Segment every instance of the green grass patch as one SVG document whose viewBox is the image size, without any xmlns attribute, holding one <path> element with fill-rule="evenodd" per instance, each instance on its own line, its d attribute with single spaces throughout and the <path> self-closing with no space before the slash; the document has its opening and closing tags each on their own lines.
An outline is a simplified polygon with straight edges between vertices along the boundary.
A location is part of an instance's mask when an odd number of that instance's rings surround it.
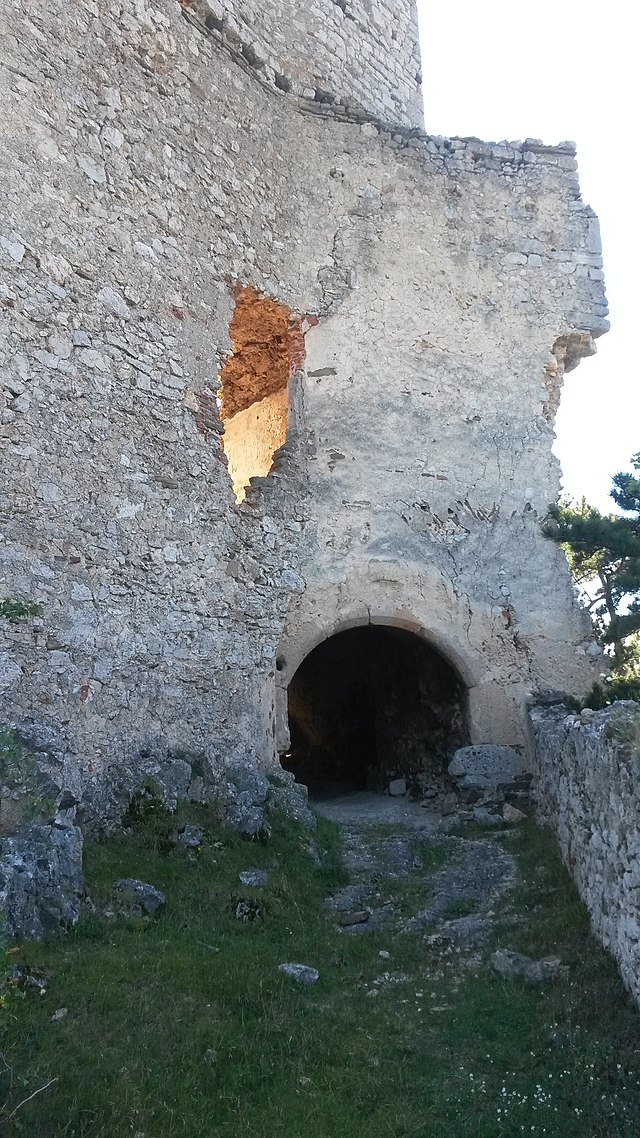
<svg viewBox="0 0 640 1138">
<path fill-rule="evenodd" d="M 471 897 L 460 897 L 449 902 L 443 911 L 441 915 L 443 919 L 450 920 L 459 919 L 472 914 L 477 911 L 478 903 L 476 899 Z"/>
<path fill-rule="evenodd" d="M 389 931 L 348 935 L 323 914 L 322 899 L 345 882 L 336 827 L 322 820 L 315 838 L 324 860 L 316 867 L 296 826 L 276 827 L 271 843 L 249 843 L 225 833 L 210 810 L 192 807 L 172 819 L 159 812 L 124 834 L 86 848 L 87 882 L 96 906 L 65 939 L 22 947 L 18 962 L 45 972 L 46 994 L 13 992 L 0 1011 L 0 1132 L 4 1138 L 266 1138 L 443 1138 L 513 1138 L 521 1134 L 568 1138 L 636 1138 L 640 1132 L 640 1020 L 625 994 L 613 965 L 589 935 L 587 919 L 550 837 L 529 824 L 502 839 L 519 860 L 523 878 L 504 906 L 525 919 L 500 935 L 503 945 L 535 955 L 558 953 L 571 966 L 568 978 L 538 988 L 502 980 L 481 964 L 469 969 L 455 954 L 442 958 L 418 936 Z M 154 921 L 103 915 L 114 902 L 113 882 L 123 876 L 140 877 L 167 892 L 167 910 Z M 170 846 L 168 835 L 180 820 L 200 825 L 206 837 L 198 853 Z M 276 970 L 284 960 L 314 965 L 321 973 L 316 986 L 299 986 Z M 238 873 L 254 866 L 269 870 L 268 886 L 262 891 L 241 887 Z M 237 920 L 233 901 L 238 897 L 253 897 L 260 913 L 254 920 Z M 449 853 L 444 845 L 426 871 L 435 872 Z"/>
</svg>

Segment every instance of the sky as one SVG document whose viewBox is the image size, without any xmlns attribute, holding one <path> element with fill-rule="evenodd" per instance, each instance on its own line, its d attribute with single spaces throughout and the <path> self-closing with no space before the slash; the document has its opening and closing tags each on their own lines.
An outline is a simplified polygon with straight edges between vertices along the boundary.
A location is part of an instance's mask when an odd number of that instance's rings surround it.
<svg viewBox="0 0 640 1138">
<path fill-rule="evenodd" d="M 538 0 L 530 5 L 509 0 L 418 0 L 422 42 L 426 130 L 435 135 L 473 135 L 491 142 L 535 137 L 552 144 L 569 138 L 577 142 L 581 194 L 599 215 L 611 331 L 597 341 L 597 355 L 585 360 L 567 376 L 557 420 L 555 451 L 562 463 L 564 492 L 574 499 L 583 497 L 606 513 L 614 509 L 609 493 L 612 474 L 629 468 L 630 457 L 640 450 L 640 334 L 635 330 L 640 322 L 640 197 L 638 185 L 640 144 L 635 129 L 640 110 L 638 52 L 639 17 L 633 0 L 609 0 L 606 4 L 585 0 Z"/>
</svg>

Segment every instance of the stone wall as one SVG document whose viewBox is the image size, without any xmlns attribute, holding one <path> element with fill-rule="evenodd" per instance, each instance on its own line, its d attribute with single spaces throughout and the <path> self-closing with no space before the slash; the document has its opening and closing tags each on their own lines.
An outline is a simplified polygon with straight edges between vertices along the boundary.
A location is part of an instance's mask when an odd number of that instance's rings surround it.
<svg viewBox="0 0 640 1138">
<path fill-rule="evenodd" d="M 321 102 L 328 102 L 368 110 L 389 121 L 414 126 L 422 125 L 421 68 L 416 0 L 314 0 L 302 5 L 293 0 L 271 0 L 267 4 L 254 0 L 184 0 L 185 8 L 232 50 L 239 51 L 267 83 L 272 83 L 280 89 Z"/>
<path fill-rule="evenodd" d="M 531 718 L 536 745 L 536 760 L 533 789 L 540 820 L 551 827 L 557 835 L 564 860 L 571 871 L 590 914 L 595 933 L 617 960 L 626 986 L 640 1002 L 640 708 L 636 703 L 618 703 L 600 712 L 585 711 L 580 715 L 569 714 L 565 707 L 533 708 Z"/>
<path fill-rule="evenodd" d="M 563 555 L 541 535 L 540 524 L 558 489 L 558 467 L 551 454 L 554 408 L 563 374 L 607 327 L 596 221 L 578 194 L 573 148 L 442 139 L 267 83 L 261 69 L 189 10 L 169 0 L 78 0 L 72 5 L 4 0 L 0 246 L 2 320 L 0 432 L 0 595 L 41 603 L 44 615 L 30 622 L 1 622 L 0 718 L 54 734 L 86 811 L 105 814 L 157 753 L 202 751 L 213 775 L 229 760 L 268 765 L 288 746 L 283 694 L 299 660 L 334 630 L 370 621 L 409 628 L 442 650 L 468 688 L 471 742 L 523 743 L 530 692 L 557 685 L 581 691 L 593 680 L 589 628 L 574 602 Z M 218 377 L 230 347 L 229 327 L 238 286 L 250 285 L 289 307 L 306 339 L 306 363 L 298 353 L 289 387 L 289 430 L 269 476 L 255 479 L 242 505 L 235 500 L 220 437 Z"/>
</svg>

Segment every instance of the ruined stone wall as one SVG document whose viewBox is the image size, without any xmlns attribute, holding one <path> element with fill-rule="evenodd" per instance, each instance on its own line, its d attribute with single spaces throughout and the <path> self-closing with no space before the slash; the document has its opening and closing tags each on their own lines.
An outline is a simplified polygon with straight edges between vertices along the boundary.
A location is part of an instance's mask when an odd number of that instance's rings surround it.
<svg viewBox="0 0 640 1138">
<path fill-rule="evenodd" d="M 239 51 L 266 83 L 272 83 L 280 89 L 317 101 L 366 109 L 389 121 L 414 126 L 422 125 L 421 70 L 416 0 L 316 0 L 302 5 L 293 0 L 272 0 L 267 4 L 254 0 L 184 0 L 185 7 L 231 50 Z"/>
<path fill-rule="evenodd" d="M 550 405 L 568 360 L 572 364 L 606 326 L 596 222 L 579 197 L 571 148 L 491 146 L 472 140 L 442 140 L 267 84 L 259 69 L 173 0 L 80 0 L 65 7 L 21 0 L 6 7 L 2 27 L 3 162 L 0 172 L 3 349 L 0 421 L 0 594 L 42 603 L 43 616 L 28 623 L 1 623 L 0 718 L 46 725 L 57 733 L 80 793 L 100 812 L 118 784 L 135 781 L 143 755 L 170 748 L 204 750 L 213 770 L 239 756 L 264 765 L 286 746 L 286 722 L 274 723 L 275 699 L 306 652 L 338 626 L 372 620 L 414 628 L 442 649 L 469 688 L 473 740 L 521 741 L 526 694 L 542 686 L 585 687 L 591 680 L 586 628 L 575 606 L 561 553 L 541 536 L 540 522 L 558 487 Z M 289 434 L 272 472 L 236 504 L 221 443 L 216 378 L 231 346 L 229 331 L 236 285 L 249 284 L 289 306 L 306 332 L 306 367 L 290 382 Z"/>
<path fill-rule="evenodd" d="M 12 5 L 3 20 L 3 96 L 2 233 L 4 350 L 0 510 L 2 514 L 1 593 L 42 602 L 44 618 L 25 624 L 4 623 L 0 665 L 1 715 L 42 719 L 60 730 L 85 791 L 102 800 L 105 783 L 127 778 L 143 750 L 204 747 L 213 763 L 240 755 L 258 760 L 273 752 L 271 677 L 283 614 L 300 580 L 293 568 L 302 527 L 297 475 L 289 468 L 288 495 L 260 495 L 237 512 L 222 450 L 213 383 L 228 349 L 233 281 L 242 280 L 314 310 L 321 298 L 315 267 L 330 255 L 332 235 L 318 222 L 305 257 L 300 258 L 298 207 L 289 194 L 295 130 L 282 116 L 284 96 L 270 95 L 184 21 L 178 4 L 86 3 L 63 8 L 34 4 Z M 322 214 L 320 187 L 308 204 Z"/>
<path fill-rule="evenodd" d="M 535 143 L 491 146 L 472 140 L 409 139 L 396 162 L 387 163 L 396 140 L 363 126 L 382 162 L 380 173 L 371 168 L 357 206 L 337 229 L 334 248 L 344 276 L 343 290 L 333 274 L 330 315 L 309 333 L 304 398 L 316 445 L 308 467 L 319 522 L 313 557 L 301 567 L 308 588 L 293 604 L 281 650 L 283 689 L 300 660 L 322 635 L 371 620 L 411 628 L 443 650 L 470 689 L 472 741 L 526 745 L 526 703 L 530 693 L 553 687 L 576 691 L 586 684 L 598 646 L 590 643 L 589 625 L 573 600 L 562 553 L 542 537 L 541 524 L 558 491 L 559 467 L 552 455 L 553 415 L 550 398 L 558 399 L 563 370 L 594 349 L 592 337 L 606 329 L 597 221 L 579 197 L 572 146 L 549 149 Z M 349 177 L 342 161 L 332 179 Z"/>
<path fill-rule="evenodd" d="M 530 714 L 537 748 L 533 788 L 540 820 L 550 826 L 557 835 L 564 860 L 571 872 L 590 914 L 595 933 L 617 960 L 626 985 L 640 1003 L 640 736 L 640 708 L 634 703 L 619 703 L 599 712 L 585 711 L 580 715 L 568 714 L 566 707 L 534 708 Z"/>
</svg>

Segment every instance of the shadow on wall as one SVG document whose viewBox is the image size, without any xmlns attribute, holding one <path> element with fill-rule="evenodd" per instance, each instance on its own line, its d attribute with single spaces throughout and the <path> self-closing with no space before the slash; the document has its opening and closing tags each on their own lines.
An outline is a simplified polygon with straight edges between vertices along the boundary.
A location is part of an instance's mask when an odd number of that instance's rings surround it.
<svg viewBox="0 0 640 1138">
<path fill-rule="evenodd" d="M 453 750 L 469 742 L 466 690 L 457 674 L 439 652 L 413 633 L 397 628 L 367 625 L 336 634 L 315 648 L 300 665 L 289 685 L 288 702 L 291 748 L 281 763 L 315 794 L 343 790 L 384 790 L 393 778 L 406 777 L 409 790 L 421 795 L 426 786 L 443 781 Z"/>
</svg>

